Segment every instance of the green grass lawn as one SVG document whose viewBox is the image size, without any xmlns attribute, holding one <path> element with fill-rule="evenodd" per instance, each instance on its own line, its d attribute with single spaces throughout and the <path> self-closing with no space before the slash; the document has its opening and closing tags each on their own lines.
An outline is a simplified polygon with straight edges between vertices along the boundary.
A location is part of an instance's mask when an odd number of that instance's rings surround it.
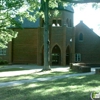
<svg viewBox="0 0 100 100">
<path fill-rule="evenodd" d="M 1 66 L 0 72 L 4 72 L 7 71 L 5 72 L 11 71 L 15 71 L 26 70 L 25 68 L 2 68 Z"/>
<path fill-rule="evenodd" d="M 91 75 L 87 76 L 75 77 L 70 78 L 62 79 L 54 81 L 39 82 L 37 83 L 25 84 L 20 86 L 10 87 L 0 88 L 0 100 L 91 100 L 90 97 L 90 93 L 93 92 L 100 92 L 100 75 Z"/>
<path fill-rule="evenodd" d="M 2 65 L 0 65 L 0 68 L 4 68 L 4 66 Z"/>
<path fill-rule="evenodd" d="M 70 74 L 77 73 L 71 70 L 68 71 L 64 72 L 51 71 L 41 72 L 37 72 L 30 74 L 22 75 L 18 76 L 6 77 L 0 77 L 0 83 L 3 82 L 13 81 L 18 80 L 28 79 L 41 78 L 48 77 L 57 76 Z"/>
</svg>

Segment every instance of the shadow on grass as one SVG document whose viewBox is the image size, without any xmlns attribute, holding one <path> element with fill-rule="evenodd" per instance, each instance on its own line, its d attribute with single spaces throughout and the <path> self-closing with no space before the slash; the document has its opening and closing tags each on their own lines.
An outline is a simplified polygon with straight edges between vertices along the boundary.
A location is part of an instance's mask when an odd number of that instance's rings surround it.
<svg viewBox="0 0 100 100">
<path fill-rule="evenodd" d="M 14 81 L 17 80 L 28 79 L 41 78 L 49 77 L 58 76 L 70 74 L 74 74 L 77 73 L 70 70 L 66 72 L 60 72 L 56 71 L 52 72 L 52 71 L 48 73 L 43 74 L 43 73 L 38 71 L 38 72 L 33 73 L 24 75 L 16 76 L 6 77 L 2 77 L 0 78 L 0 82 Z M 47 72 L 47 71 L 46 70 L 46 72 Z"/>
<path fill-rule="evenodd" d="M 5 88 L 0 88 L 0 100 L 91 100 L 90 97 L 90 93 L 94 91 L 95 91 L 95 89 L 100 92 L 100 80 L 99 75 L 91 75 L 89 76 L 74 77 L 70 78 L 62 79 L 54 81 L 44 82 L 35 83 L 27 84 L 21 86 Z"/>
<path fill-rule="evenodd" d="M 47 72 L 47 74 L 42 74 L 43 78 L 45 76 L 46 77 L 52 75 L 61 75 L 72 74 L 79 73 L 77 72 L 76 72 L 70 69 L 69 71 L 63 71 L 65 72 L 59 71 L 38 71 L 34 73 L 36 74 L 40 74 L 44 72 Z"/>
</svg>

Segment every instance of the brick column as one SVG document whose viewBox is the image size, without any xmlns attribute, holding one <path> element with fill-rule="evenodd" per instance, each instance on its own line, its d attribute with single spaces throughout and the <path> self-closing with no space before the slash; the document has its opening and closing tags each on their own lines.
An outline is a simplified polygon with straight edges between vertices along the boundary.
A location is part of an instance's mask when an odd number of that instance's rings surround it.
<svg viewBox="0 0 100 100">
<path fill-rule="evenodd" d="M 13 56 L 12 53 L 13 52 L 12 49 L 12 41 L 8 43 L 8 63 L 11 64 L 12 64 L 13 59 L 12 56 Z"/>
<path fill-rule="evenodd" d="M 66 25 L 64 25 L 63 28 L 63 34 L 62 32 L 63 36 L 63 41 L 62 45 L 61 58 L 61 64 L 62 66 L 66 66 Z"/>
<path fill-rule="evenodd" d="M 37 42 L 38 40 L 37 51 L 37 65 L 41 65 L 41 57 L 42 59 L 41 54 L 42 56 L 41 51 L 42 53 L 41 49 L 40 38 L 40 32 L 41 34 L 40 30 L 41 32 L 41 27 L 39 27 L 38 30 L 38 37 Z"/>
<path fill-rule="evenodd" d="M 72 63 L 75 62 L 75 30 L 73 26 L 72 33 Z"/>
</svg>

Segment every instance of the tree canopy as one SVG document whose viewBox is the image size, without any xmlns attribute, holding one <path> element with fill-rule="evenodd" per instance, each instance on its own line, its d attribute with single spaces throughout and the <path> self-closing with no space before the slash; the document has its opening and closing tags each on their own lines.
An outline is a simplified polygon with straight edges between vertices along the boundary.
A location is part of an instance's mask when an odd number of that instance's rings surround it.
<svg viewBox="0 0 100 100">
<path fill-rule="evenodd" d="M 20 0 L 0 0 L 0 48 L 4 48 L 7 47 L 7 43 L 13 39 L 11 38 L 15 38 L 17 36 L 17 32 L 13 31 L 11 28 L 11 27 L 20 26 L 20 22 L 19 22 L 14 19 L 18 13 L 19 8 L 20 9 L 24 2 L 23 0 L 19 1 Z"/>
<path fill-rule="evenodd" d="M 36 7 L 35 5 L 37 5 L 39 7 L 35 2 L 33 4 L 32 1 L 33 0 L 27 0 L 29 1 L 25 0 L 0 0 L 0 48 L 6 48 L 8 43 L 8 42 L 12 40 L 12 38 L 16 38 L 18 33 L 19 32 L 17 32 L 12 29 L 17 28 L 22 28 L 21 25 L 23 22 L 23 18 L 25 17 L 31 21 L 36 21 L 36 18 L 32 17 L 29 12 L 31 11 L 31 9 Z M 35 6 L 31 8 L 30 6 L 28 11 L 27 9 L 30 4 L 31 7 L 30 3 L 32 3 L 32 4 Z M 23 10 L 23 11 L 21 10 L 22 8 Z M 34 9 L 33 10 L 34 12 Z"/>
<path fill-rule="evenodd" d="M 33 21 L 35 22 L 37 18 L 41 16 L 44 17 L 44 13 L 45 9 L 44 2 L 48 1 L 46 0 L 0 0 L 0 49 L 1 47 L 3 48 L 7 47 L 7 43 L 13 39 L 11 38 L 16 38 L 18 33 L 18 32 L 13 31 L 13 29 L 11 28 L 17 27 L 21 27 L 21 23 L 23 22 L 23 18 L 27 18 L 29 21 Z M 58 7 L 58 4 L 65 5 L 63 4 L 70 2 L 72 3 L 77 2 L 75 3 L 80 2 L 100 2 L 97 0 L 76 0 L 78 1 L 74 0 L 48 0 L 49 2 L 48 7 L 49 5 L 49 9 L 52 8 Z M 92 5 L 95 7 L 98 7 L 97 4 Z M 21 9 L 24 9 L 24 11 L 21 11 Z M 17 16 L 17 21 L 16 19 Z"/>
<path fill-rule="evenodd" d="M 49 14 L 50 9 L 52 9 L 56 8 L 60 5 L 62 5 L 64 8 L 64 4 L 66 7 L 66 4 L 71 3 L 81 3 L 93 1 L 93 2 L 95 1 L 99 1 L 97 0 L 0 0 L 0 48 L 5 48 L 7 47 L 7 43 L 13 39 L 11 38 L 16 38 L 18 33 L 19 32 L 17 32 L 12 29 L 17 28 L 21 28 L 21 24 L 23 23 L 24 19 L 25 18 L 26 18 L 30 21 L 31 21 L 35 22 L 37 19 L 38 18 L 41 16 L 43 17 L 45 22 L 44 29 L 44 68 L 42 69 L 47 70 L 49 70 L 50 69 L 49 64 L 50 57 L 49 52 L 49 46 L 48 42 L 49 36 L 49 30 L 48 25 L 49 27 L 49 20 L 48 22 L 49 18 L 47 17 L 50 17 L 50 12 Z M 94 5 L 95 7 L 97 6 L 95 5 Z"/>
<path fill-rule="evenodd" d="M 21 29 L 21 23 L 23 22 L 23 18 L 27 18 L 29 21 L 33 21 L 35 22 L 38 17 L 42 15 L 43 17 L 43 9 L 45 8 L 41 9 L 44 6 L 41 6 L 41 2 L 37 0 L 0 0 L 0 48 L 3 48 L 7 47 L 7 43 L 13 39 L 11 38 L 16 38 L 18 33 L 19 32 L 16 32 L 12 29 L 18 27 L 18 28 L 20 27 Z M 55 7 L 57 4 L 56 0 L 50 0 L 49 6 Z M 25 11 L 21 11 L 22 8 Z M 42 1 L 44 0 L 40 0 Z M 61 0 L 57 0 L 59 1 Z M 17 21 L 16 19 L 17 17 Z"/>
</svg>

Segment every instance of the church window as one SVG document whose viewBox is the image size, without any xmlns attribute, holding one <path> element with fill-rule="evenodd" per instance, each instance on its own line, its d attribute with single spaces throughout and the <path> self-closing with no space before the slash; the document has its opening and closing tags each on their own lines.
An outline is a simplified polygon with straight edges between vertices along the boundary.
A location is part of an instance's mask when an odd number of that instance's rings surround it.
<svg viewBox="0 0 100 100">
<path fill-rule="evenodd" d="M 53 26 L 57 26 L 57 20 L 54 19 L 52 22 L 52 26 L 55 27 Z"/>
<path fill-rule="evenodd" d="M 79 41 L 83 41 L 83 34 L 81 32 L 79 35 Z"/>
<path fill-rule="evenodd" d="M 0 55 L 6 55 L 6 49 L 0 49 Z"/>
<path fill-rule="evenodd" d="M 57 22 L 57 26 L 61 26 L 61 19 L 58 19 Z"/>
<path fill-rule="evenodd" d="M 69 23 L 70 25 L 69 26 L 71 27 L 71 18 Z"/>
<path fill-rule="evenodd" d="M 68 27 L 69 25 L 69 21 L 67 17 L 66 24 Z"/>
<path fill-rule="evenodd" d="M 52 65 L 60 65 L 61 63 L 61 58 L 60 60 L 61 56 L 61 51 L 58 45 L 55 45 L 52 50 Z"/>
<path fill-rule="evenodd" d="M 81 55 L 82 54 L 79 53 L 75 54 L 75 60 L 76 62 L 80 62 L 81 60 Z"/>
</svg>

